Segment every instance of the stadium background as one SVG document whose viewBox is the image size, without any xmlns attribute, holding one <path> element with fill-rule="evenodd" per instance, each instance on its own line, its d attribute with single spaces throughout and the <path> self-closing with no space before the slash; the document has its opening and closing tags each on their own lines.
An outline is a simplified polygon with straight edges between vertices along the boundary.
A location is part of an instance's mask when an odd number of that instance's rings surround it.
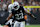
<svg viewBox="0 0 40 27">
<path fill-rule="evenodd" d="M 0 24 L 3 24 L 8 16 L 9 12 L 8 14 L 8 8 L 7 8 L 10 3 L 12 3 L 12 0 L 0 0 Z M 28 17 L 28 22 L 29 24 L 36 25 L 36 24 L 40 26 L 40 8 L 29 8 L 28 13 L 29 11 L 37 17 L 36 21 L 33 17 L 32 19 L 31 17 L 27 15 Z M 23 5 L 21 6 L 40 6 L 40 0 L 15 0 L 13 1 L 17 1 Z M 26 23 L 27 23 L 27 22 L 26 21 Z"/>
</svg>

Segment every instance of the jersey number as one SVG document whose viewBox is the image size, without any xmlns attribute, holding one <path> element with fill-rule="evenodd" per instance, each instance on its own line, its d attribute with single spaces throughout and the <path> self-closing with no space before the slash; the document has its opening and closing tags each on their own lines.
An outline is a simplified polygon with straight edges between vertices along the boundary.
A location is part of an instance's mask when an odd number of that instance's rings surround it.
<svg viewBox="0 0 40 27">
<path fill-rule="evenodd" d="M 23 13 L 18 14 L 14 15 L 17 17 L 15 18 L 22 19 L 23 17 Z"/>
</svg>

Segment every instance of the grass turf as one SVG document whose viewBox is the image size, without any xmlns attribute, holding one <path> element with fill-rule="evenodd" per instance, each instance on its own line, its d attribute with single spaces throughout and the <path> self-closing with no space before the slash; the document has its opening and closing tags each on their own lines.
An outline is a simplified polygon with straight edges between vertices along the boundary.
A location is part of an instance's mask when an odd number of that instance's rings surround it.
<svg viewBox="0 0 40 27">
<path fill-rule="evenodd" d="M 26 25 L 26 27 L 40 27 L 40 25 Z"/>
<path fill-rule="evenodd" d="M 26 27 L 40 27 L 40 25 L 26 25 Z M 4 25 L 0 26 L 0 27 L 4 27 L 2 26 Z"/>
</svg>

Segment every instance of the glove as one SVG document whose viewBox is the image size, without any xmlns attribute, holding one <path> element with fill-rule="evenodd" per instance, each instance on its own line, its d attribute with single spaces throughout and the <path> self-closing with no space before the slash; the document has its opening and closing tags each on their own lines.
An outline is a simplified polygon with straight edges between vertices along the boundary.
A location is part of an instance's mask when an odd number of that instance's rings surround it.
<svg viewBox="0 0 40 27">
<path fill-rule="evenodd" d="M 33 17 L 36 21 L 36 18 L 33 14 Z"/>
<path fill-rule="evenodd" d="M 36 17 L 33 18 L 36 20 Z"/>
<path fill-rule="evenodd" d="M 7 19 L 4 23 L 4 26 L 5 24 L 8 20 Z"/>
<path fill-rule="evenodd" d="M 29 15 L 36 20 L 36 17 L 32 14 Z"/>
<path fill-rule="evenodd" d="M 36 19 L 35 15 L 33 18 L 36 20 Z"/>
</svg>

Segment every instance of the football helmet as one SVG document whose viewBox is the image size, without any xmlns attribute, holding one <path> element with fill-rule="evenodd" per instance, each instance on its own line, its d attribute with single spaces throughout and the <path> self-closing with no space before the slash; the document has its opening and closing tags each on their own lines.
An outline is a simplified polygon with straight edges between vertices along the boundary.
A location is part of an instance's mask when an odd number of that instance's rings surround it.
<svg viewBox="0 0 40 27">
<path fill-rule="evenodd" d="M 20 6 L 18 2 L 14 2 L 13 4 L 13 8 L 14 10 L 18 10 Z"/>
</svg>

